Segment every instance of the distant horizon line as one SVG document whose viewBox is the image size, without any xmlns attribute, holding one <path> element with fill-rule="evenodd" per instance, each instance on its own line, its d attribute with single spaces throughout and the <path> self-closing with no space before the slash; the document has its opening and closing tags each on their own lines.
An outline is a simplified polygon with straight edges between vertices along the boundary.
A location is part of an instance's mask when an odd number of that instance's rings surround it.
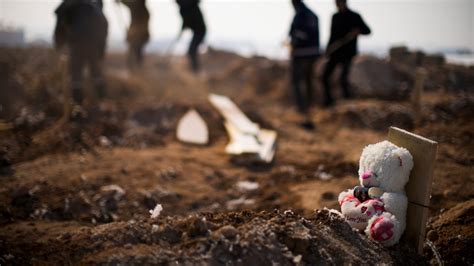
<svg viewBox="0 0 474 266">
<path fill-rule="evenodd" d="M 457 54 L 474 54 L 474 48 L 461 45 L 457 46 L 423 45 L 411 45 L 407 43 L 395 43 L 391 44 L 365 44 L 363 47 L 359 46 L 359 50 L 363 51 L 384 50 L 388 50 L 393 47 L 399 47 L 403 46 L 408 48 L 410 50 L 420 50 L 430 52 L 448 53 Z M 267 42 L 257 42 L 249 40 L 244 40 L 218 39 L 206 43 L 206 46 L 213 47 L 225 45 L 241 45 L 257 47 L 257 46 L 276 47 L 275 42 L 265 41 Z M 176 39 L 169 37 L 162 37 L 164 38 L 150 40 L 146 45 L 146 49 L 159 50 L 162 48 L 167 48 L 168 45 Z M 112 38 L 107 41 L 108 45 L 108 48 L 117 49 L 126 49 L 127 43 L 122 38 Z M 49 38 L 41 37 L 40 37 L 25 41 L 25 44 L 29 45 L 40 44 L 46 44 L 51 45 L 54 43 Z M 327 45 L 321 45 L 320 47 L 323 51 Z"/>
</svg>

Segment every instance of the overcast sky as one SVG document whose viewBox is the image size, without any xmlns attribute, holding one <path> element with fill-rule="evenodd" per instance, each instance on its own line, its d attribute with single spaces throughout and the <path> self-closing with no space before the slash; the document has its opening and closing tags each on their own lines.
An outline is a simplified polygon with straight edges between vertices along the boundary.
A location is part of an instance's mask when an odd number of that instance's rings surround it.
<svg viewBox="0 0 474 266">
<path fill-rule="evenodd" d="M 444 47 L 465 47 L 474 49 L 474 0 L 348 0 L 350 8 L 360 13 L 374 33 L 368 37 L 361 38 L 361 46 L 382 48 L 397 44 L 405 44 L 413 47 L 429 49 Z M 201 6 L 208 26 L 207 42 L 211 44 L 224 41 L 236 41 L 250 43 L 257 46 L 281 43 L 287 34 L 293 11 L 289 0 L 202 0 Z M 0 0 L 0 20 L 8 24 L 23 27 L 29 40 L 40 38 L 50 39 L 55 21 L 54 10 L 61 0 Z M 148 0 L 147 4 L 151 14 L 150 28 L 153 40 L 168 39 L 177 35 L 181 24 L 175 0 Z M 128 10 L 124 7 L 118 7 L 114 0 L 105 0 L 105 12 L 110 24 L 109 41 L 119 41 L 124 39 L 124 30 L 129 20 Z M 329 37 L 330 19 L 336 9 L 333 0 L 306 0 L 307 5 L 319 16 L 322 45 L 325 45 Z"/>
</svg>

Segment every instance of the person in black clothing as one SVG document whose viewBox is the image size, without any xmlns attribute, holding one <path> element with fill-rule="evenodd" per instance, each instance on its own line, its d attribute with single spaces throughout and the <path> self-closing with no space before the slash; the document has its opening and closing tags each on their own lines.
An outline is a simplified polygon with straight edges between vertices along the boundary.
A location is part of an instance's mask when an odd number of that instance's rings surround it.
<svg viewBox="0 0 474 266">
<path fill-rule="evenodd" d="M 131 23 L 127 33 L 127 40 L 129 48 L 128 57 L 128 64 L 131 69 L 142 66 L 143 60 L 143 49 L 146 44 L 149 40 L 149 31 L 148 24 L 150 16 L 149 12 L 146 6 L 146 0 L 116 0 L 121 2 L 125 5 L 130 9 L 131 17 Z"/>
<path fill-rule="evenodd" d="M 304 127 L 309 128 L 313 127 L 308 116 L 312 102 L 313 90 L 313 82 L 314 64 L 319 55 L 319 26 L 318 17 L 304 4 L 302 0 L 291 0 L 296 13 L 292 22 L 289 34 L 291 39 L 291 81 L 293 90 L 293 94 L 297 105 L 298 111 L 306 116 L 306 121 L 302 123 Z"/>
<path fill-rule="evenodd" d="M 54 41 L 57 49 L 64 47 L 68 48 L 69 58 L 69 67 L 71 86 L 71 92 L 73 100 L 76 104 L 82 104 L 83 100 L 83 79 L 84 69 L 87 65 L 95 88 L 100 97 L 104 97 L 106 92 L 105 83 L 102 71 L 102 62 L 104 57 L 108 27 L 107 21 L 102 12 L 102 0 L 64 0 L 55 11 L 57 18 L 57 22 L 54 34 Z"/>
<path fill-rule="evenodd" d="M 365 23 L 359 14 L 354 12 L 347 7 L 346 0 L 336 0 L 338 11 L 332 18 L 330 38 L 326 52 L 329 59 L 326 65 L 323 76 L 324 92 L 325 95 L 324 106 L 331 106 L 334 104 L 334 100 L 331 94 L 331 87 L 330 83 L 332 73 L 337 65 L 342 64 L 342 70 L 340 80 L 344 98 L 351 98 L 352 96 L 349 87 L 348 77 L 353 57 L 357 54 L 357 38 L 359 34 L 367 35 L 371 32 L 369 28 Z"/>
<path fill-rule="evenodd" d="M 199 7 L 199 0 L 175 0 L 179 6 L 180 10 L 180 14 L 183 20 L 182 29 L 183 30 L 188 28 L 192 30 L 193 34 L 193 37 L 188 50 L 188 56 L 191 64 L 191 68 L 194 72 L 198 72 L 200 67 L 198 57 L 198 49 L 200 45 L 203 41 L 206 33 L 206 27 L 202 13 Z"/>
</svg>

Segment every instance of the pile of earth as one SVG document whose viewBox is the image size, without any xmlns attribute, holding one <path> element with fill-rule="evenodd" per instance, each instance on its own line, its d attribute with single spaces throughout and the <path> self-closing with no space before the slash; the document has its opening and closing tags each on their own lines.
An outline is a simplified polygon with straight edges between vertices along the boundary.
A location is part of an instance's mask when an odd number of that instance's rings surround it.
<svg viewBox="0 0 474 266">
<path fill-rule="evenodd" d="M 187 61 L 174 62 L 168 58 L 148 55 L 145 69 L 138 73 L 127 73 L 125 55 L 107 54 L 108 99 L 99 100 L 87 85 L 87 101 L 79 115 L 63 120 L 67 73 L 60 58 L 49 49 L 26 48 L 0 51 L 0 83 L 5 84 L 0 91 L 0 217 L 0 264 L 85 263 L 122 264 L 163 262 L 204 263 L 217 264 L 223 260 L 235 263 L 269 264 L 273 261 L 282 264 L 338 264 L 352 262 L 375 264 L 380 262 L 419 264 L 427 261 L 436 265 L 437 252 L 441 262 L 472 264 L 469 247 L 474 245 L 472 225 L 472 166 L 474 162 L 473 127 L 474 98 L 470 92 L 472 68 L 451 65 L 433 58 L 420 65 L 362 56 L 355 61 L 354 70 L 367 93 L 350 100 L 338 100 L 336 107 L 325 109 L 317 107 L 311 118 L 317 124 L 314 131 L 300 128 L 300 117 L 294 109 L 288 84 L 288 62 L 257 57 L 245 58 L 229 52 L 211 50 L 203 57 L 204 75 L 196 77 L 184 71 Z M 405 242 L 393 248 L 385 249 L 367 240 L 327 211 L 315 213 L 314 209 L 339 208 L 337 197 L 341 190 L 356 186 L 359 154 L 365 145 L 386 139 L 386 128 L 393 124 L 439 142 L 439 147 L 431 195 L 428 238 L 432 247 L 426 244 L 424 256 L 421 260 Z M 254 122 L 278 132 L 278 148 L 275 162 L 267 167 L 234 160 L 224 152 L 228 140 L 220 117 L 207 101 L 208 93 L 227 94 Z M 200 147 L 180 143 L 174 136 L 176 123 L 189 108 L 196 108 L 210 127 L 210 145 Z M 425 67 L 429 75 L 418 114 L 406 99 L 413 81 L 412 74 L 419 65 Z M 155 221 L 148 219 L 148 213 L 158 202 L 164 206 L 162 217 Z M 256 189 L 243 190 L 238 186 L 242 182 L 251 183 Z M 321 100 L 321 86 L 317 86 L 314 98 Z M 295 214 L 269 211 L 291 209 Z M 322 59 L 317 72 L 321 71 Z"/>
<path fill-rule="evenodd" d="M 309 218 L 303 218 L 289 211 L 257 212 L 248 211 L 212 214 L 206 213 L 184 217 L 160 217 L 156 220 L 148 219 L 109 223 L 93 227 L 73 222 L 62 224 L 52 222 L 34 223 L 23 222 L 20 234 L 12 234 L 11 230 L 17 230 L 6 224 L 1 232 L 0 250 L 9 250 L 0 259 L 1 263 L 34 264 L 125 264 L 129 265 L 158 264 L 205 264 L 210 265 L 225 264 L 248 265 L 306 265 L 323 264 L 338 265 L 349 262 L 360 264 L 401 264 L 418 265 L 425 261 L 404 244 L 391 248 L 385 248 L 376 243 L 370 241 L 363 235 L 355 231 L 336 213 L 326 210 L 318 211 Z"/>
</svg>

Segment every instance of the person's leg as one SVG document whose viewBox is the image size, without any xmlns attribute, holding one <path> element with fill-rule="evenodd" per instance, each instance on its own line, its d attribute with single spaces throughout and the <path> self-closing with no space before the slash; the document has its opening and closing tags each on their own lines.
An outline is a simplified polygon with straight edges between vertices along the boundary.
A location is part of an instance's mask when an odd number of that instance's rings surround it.
<svg viewBox="0 0 474 266">
<path fill-rule="evenodd" d="M 191 69 L 195 72 L 199 71 L 200 65 L 199 66 L 198 54 L 198 50 L 200 45 L 204 39 L 205 33 L 205 31 L 200 31 L 194 30 L 193 33 L 193 37 L 190 44 L 188 52 L 189 59 L 191 64 Z"/>
<path fill-rule="evenodd" d="M 103 60 L 100 55 L 100 51 L 96 50 L 98 51 L 91 51 L 91 52 L 88 58 L 89 70 L 93 85 L 99 98 L 102 99 L 106 96 L 106 83 L 103 74 L 102 66 Z"/>
<path fill-rule="evenodd" d="M 312 121 L 311 109 L 313 101 L 313 74 L 315 58 L 310 58 L 303 59 L 302 73 L 302 77 L 304 85 L 304 94 L 303 98 L 305 111 L 304 114 L 304 119 L 300 126 L 308 130 L 312 130 L 316 127 Z"/>
<path fill-rule="evenodd" d="M 313 93 L 314 89 L 313 86 L 313 82 L 314 68 L 315 58 L 309 58 L 305 60 L 304 69 L 304 75 L 306 91 L 306 98 L 305 96 L 306 102 L 306 106 L 308 109 L 312 107 L 313 103 Z"/>
<path fill-rule="evenodd" d="M 133 43 L 129 43 L 128 47 L 127 64 L 129 68 L 129 69 L 133 69 L 135 66 L 135 49 L 132 44 Z"/>
<path fill-rule="evenodd" d="M 303 59 L 299 58 L 292 58 L 291 65 L 291 83 L 293 95 L 295 102 L 299 112 L 302 113 L 306 112 L 306 107 L 303 98 L 301 86 L 303 73 Z"/>
<path fill-rule="evenodd" d="M 352 58 L 350 58 L 342 62 L 342 70 L 340 80 L 344 98 L 346 98 L 348 99 L 353 97 L 352 92 L 351 94 L 350 88 L 349 77 L 352 60 Z"/>
<path fill-rule="evenodd" d="M 144 43 L 140 43 L 137 47 L 136 50 L 137 48 L 136 52 L 137 62 L 138 67 L 141 67 L 143 63 L 143 55 L 144 45 L 145 45 Z"/>
<path fill-rule="evenodd" d="M 84 59 L 84 55 L 81 49 L 83 49 L 79 46 L 70 45 L 69 50 L 69 56 L 70 54 L 69 63 L 70 85 L 72 99 L 75 104 L 82 104 L 84 99 L 83 92 L 83 75 L 85 62 Z"/>
<path fill-rule="evenodd" d="M 329 60 L 326 64 L 325 69 L 323 75 L 324 95 L 324 105 L 326 106 L 330 106 L 334 104 L 334 101 L 332 97 L 331 88 L 331 76 L 334 70 L 337 65 L 337 61 L 333 59 L 329 59 Z"/>
</svg>

